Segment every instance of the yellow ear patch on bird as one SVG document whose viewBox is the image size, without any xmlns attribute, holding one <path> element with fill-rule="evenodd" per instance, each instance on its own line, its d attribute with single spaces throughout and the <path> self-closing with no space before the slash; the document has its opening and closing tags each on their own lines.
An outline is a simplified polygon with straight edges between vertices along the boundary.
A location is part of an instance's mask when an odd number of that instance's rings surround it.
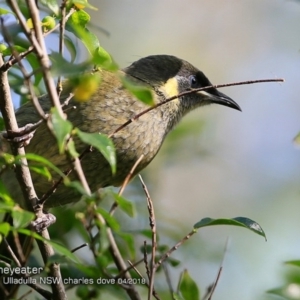
<svg viewBox="0 0 300 300">
<path fill-rule="evenodd" d="M 170 78 L 162 87 L 162 89 L 166 97 L 169 98 L 175 96 L 179 94 L 178 82 L 176 78 L 174 77 L 172 78 Z"/>
</svg>

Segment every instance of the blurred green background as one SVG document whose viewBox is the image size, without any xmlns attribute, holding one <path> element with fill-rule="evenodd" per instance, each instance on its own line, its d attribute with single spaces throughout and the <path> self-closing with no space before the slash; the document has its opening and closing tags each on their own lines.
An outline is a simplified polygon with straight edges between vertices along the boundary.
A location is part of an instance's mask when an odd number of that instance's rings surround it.
<svg viewBox="0 0 300 300">
<path fill-rule="evenodd" d="M 259 222 L 267 234 L 268 241 L 246 230 L 233 227 L 212 227 L 203 229 L 174 255 L 184 261 L 178 271 L 170 275 L 175 282 L 181 269 L 186 267 L 203 290 L 215 279 L 222 258 L 225 242 L 229 237 L 229 244 L 220 281 L 213 299 L 271 299 L 264 291 L 281 284 L 285 268 L 282 263 L 286 260 L 300 258 L 300 238 L 299 234 L 300 220 L 300 152 L 293 143 L 293 139 L 300 129 L 300 51 L 300 2 L 280 0 L 205 0 L 151 0 L 118 0 L 102 1 L 89 1 L 100 9 L 96 12 L 90 11 L 94 24 L 108 31 L 109 37 L 99 31 L 99 37 L 103 47 L 111 53 L 120 66 L 124 67 L 141 57 L 153 54 L 171 54 L 187 60 L 203 71 L 213 83 L 218 84 L 262 78 L 286 78 L 284 84 L 270 83 L 225 88 L 221 90 L 239 103 L 243 113 L 219 106 L 210 106 L 194 112 L 187 116 L 167 141 L 162 150 L 144 174 L 154 202 L 159 231 L 179 237 L 187 233 L 194 224 L 203 217 L 211 218 L 244 216 Z M 149 220 L 146 216 L 139 226 L 147 226 Z"/>
</svg>

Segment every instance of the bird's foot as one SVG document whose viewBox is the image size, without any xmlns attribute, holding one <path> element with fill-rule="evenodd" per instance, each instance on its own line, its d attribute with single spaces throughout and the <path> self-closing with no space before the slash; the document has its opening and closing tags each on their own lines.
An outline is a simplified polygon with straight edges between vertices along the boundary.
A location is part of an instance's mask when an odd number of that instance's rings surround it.
<svg viewBox="0 0 300 300">
<path fill-rule="evenodd" d="M 35 220 L 31 222 L 31 226 L 33 227 L 36 232 L 41 232 L 48 227 L 56 222 L 56 218 L 53 214 L 49 213 L 43 213 L 43 215 Z"/>
<path fill-rule="evenodd" d="M 19 128 L 18 130 L 14 131 L 7 131 L 2 133 L 3 138 L 4 138 L 9 142 L 11 142 L 19 144 L 19 148 L 27 146 L 34 135 L 34 133 L 36 129 L 36 124 L 27 124 L 24 126 Z"/>
</svg>

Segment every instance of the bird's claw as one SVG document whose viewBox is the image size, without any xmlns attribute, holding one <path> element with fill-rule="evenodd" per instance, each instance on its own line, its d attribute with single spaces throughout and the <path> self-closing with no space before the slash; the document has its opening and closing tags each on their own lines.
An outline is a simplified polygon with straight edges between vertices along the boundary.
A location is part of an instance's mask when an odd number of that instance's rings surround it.
<svg viewBox="0 0 300 300">
<path fill-rule="evenodd" d="M 31 139 L 33 138 L 35 130 L 34 124 L 26 124 L 25 126 L 21 127 L 16 131 L 3 132 L 2 134 L 3 138 L 4 138 L 9 142 L 17 143 L 19 148 L 27 146 L 30 142 Z"/>
<path fill-rule="evenodd" d="M 56 222 L 56 218 L 53 214 L 49 213 L 44 213 L 42 216 L 31 222 L 31 226 L 33 227 L 36 232 L 41 232 L 48 227 Z"/>
</svg>

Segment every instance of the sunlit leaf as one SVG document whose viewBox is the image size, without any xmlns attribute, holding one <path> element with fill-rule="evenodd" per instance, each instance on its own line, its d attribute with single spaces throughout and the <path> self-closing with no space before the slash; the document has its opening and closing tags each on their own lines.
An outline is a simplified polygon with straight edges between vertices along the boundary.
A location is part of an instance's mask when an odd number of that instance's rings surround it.
<svg viewBox="0 0 300 300">
<path fill-rule="evenodd" d="M 44 166 L 36 166 L 30 165 L 29 168 L 34 172 L 47 178 L 48 181 L 51 180 L 52 176 L 48 169 Z"/>
<path fill-rule="evenodd" d="M 116 71 L 119 69 L 118 66 L 113 60 L 109 53 L 103 48 L 99 46 L 95 51 L 93 54 L 92 61 L 92 63 L 104 69 L 112 71 Z"/>
<path fill-rule="evenodd" d="M 6 15 L 7 14 L 11 14 L 15 15 L 12 11 L 4 9 L 5 8 L 0 7 L 0 16 Z"/>
<path fill-rule="evenodd" d="M 9 232 L 11 227 L 9 223 L 7 222 L 4 222 L 0 223 L 0 235 L 7 236 Z"/>
</svg>

